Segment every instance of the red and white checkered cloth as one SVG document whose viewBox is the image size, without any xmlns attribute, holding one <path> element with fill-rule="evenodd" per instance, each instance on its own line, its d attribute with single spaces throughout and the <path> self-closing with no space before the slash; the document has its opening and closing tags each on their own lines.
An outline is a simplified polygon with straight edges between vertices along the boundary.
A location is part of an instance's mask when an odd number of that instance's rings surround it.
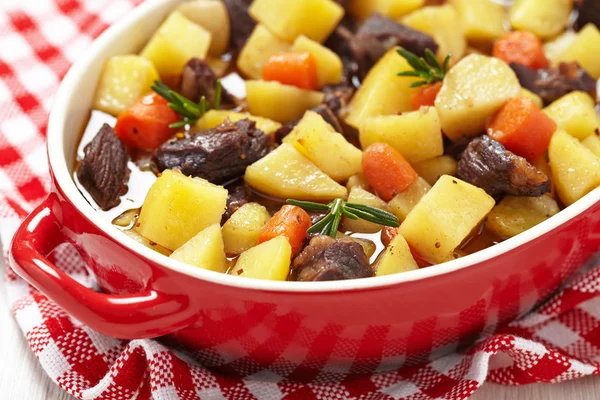
<svg viewBox="0 0 600 400">
<path fill-rule="evenodd" d="M 67 315 L 43 295 L 8 270 L 6 290 L 17 321 L 37 357 L 50 378 L 66 391 L 80 399 L 153 399 L 158 400 L 191 399 L 418 399 L 464 399 L 469 397 L 486 381 L 513 385 L 537 382 L 557 382 L 600 373 L 600 267 L 590 267 L 546 304 L 465 352 L 449 355 L 424 365 L 376 375 L 358 380 L 343 380 L 327 384 L 291 382 L 268 370 L 242 379 L 223 376 L 195 363 L 192 355 L 173 350 L 153 340 L 120 341 L 98 334 Z M 47 117 L 57 86 L 71 64 L 105 28 L 142 0 L 45 0 L 33 2 L 31 9 L 0 14 L 0 239 L 6 248 L 19 222 L 45 195 L 49 184 L 45 146 Z M 76 252 L 63 244 L 49 258 L 81 282 L 93 284 Z"/>
</svg>

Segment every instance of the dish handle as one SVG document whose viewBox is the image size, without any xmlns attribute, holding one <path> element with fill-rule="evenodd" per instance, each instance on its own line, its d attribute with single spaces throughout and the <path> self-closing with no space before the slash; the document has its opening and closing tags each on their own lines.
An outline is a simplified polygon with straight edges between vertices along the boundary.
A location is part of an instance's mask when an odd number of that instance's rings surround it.
<svg viewBox="0 0 600 400">
<path fill-rule="evenodd" d="M 136 339 L 156 337 L 166 335 L 191 325 L 195 319 L 195 313 L 190 306 L 188 295 L 165 294 L 149 288 L 139 293 L 122 295 L 100 293 L 84 286 L 60 270 L 47 259 L 45 255 L 63 241 L 62 225 L 54 208 L 60 208 L 55 194 L 51 193 L 21 224 L 12 240 L 9 255 L 9 262 L 15 272 L 47 296 L 60 307 L 87 326 L 103 334 L 122 339 Z"/>
</svg>

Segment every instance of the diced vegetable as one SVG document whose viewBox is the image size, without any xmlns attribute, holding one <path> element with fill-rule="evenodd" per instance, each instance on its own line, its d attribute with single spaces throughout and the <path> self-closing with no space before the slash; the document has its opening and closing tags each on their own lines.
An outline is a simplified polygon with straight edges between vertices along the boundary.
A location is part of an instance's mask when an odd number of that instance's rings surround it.
<svg viewBox="0 0 600 400">
<path fill-rule="evenodd" d="M 440 263 L 450 260 L 454 251 L 492 209 L 495 203 L 494 199 L 483 190 L 454 177 L 443 175 L 432 188 L 413 209 L 399 228 L 399 232 L 418 253 L 423 258 L 432 263 Z"/>
<path fill-rule="evenodd" d="M 148 93 L 153 82 L 159 78 L 158 73 L 150 61 L 142 57 L 135 55 L 123 55 L 121 56 L 113 56 L 106 62 L 96 91 L 93 108 L 100 110 L 115 116 L 122 112 L 130 106 L 143 95 Z"/>
<path fill-rule="evenodd" d="M 399 72 L 413 69 L 403 57 L 399 56 L 394 48 L 387 52 L 369 72 L 349 104 L 348 113 L 345 117 L 345 122 L 358 130 L 363 120 L 369 117 L 384 115 L 392 115 L 412 110 L 411 97 L 418 89 L 408 87 L 419 78 L 395 76 Z"/>
<path fill-rule="evenodd" d="M 594 24 L 587 24 L 583 29 L 579 31 L 576 38 L 565 51 L 556 57 L 555 62 L 567 61 L 575 61 L 595 79 L 600 78 L 600 31 Z"/>
<path fill-rule="evenodd" d="M 553 180 L 557 190 L 560 200 L 567 206 L 572 204 L 600 185 L 600 159 L 590 150 L 582 144 L 575 138 L 560 129 L 553 135 L 550 145 L 548 154 L 552 170 Z"/>
<path fill-rule="evenodd" d="M 539 109 L 531 100 L 523 97 L 517 97 L 507 101 L 491 120 L 488 125 L 488 135 L 495 140 L 501 143 L 510 151 L 531 161 L 539 157 L 546 152 L 551 138 L 557 127 L 556 123 Z"/>
<path fill-rule="evenodd" d="M 407 242 L 401 235 L 396 235 L 391 241 L 390 243 L 377 261 L 374 268 L 376 272 L 375 276 L 381 276 L 405 272 L 419 269 L 419 267 L 414 259 Z"/>
<path fill-rule="evenodd" d="M 594 136 L 589 136 L 585 139 L 581 143 L 590 150 L 598 157 L 600 158 L 600 137 L 593 135 Z"/>
<path fill-rule="evenodd" d="M 312 40 L 305 36 L 301 35 L 295 41 L 291 49 L 293 51 L 299 53 L 307 52 L 311 54 L 316 62 L 318 87 L 322 87 L 326 85 L 339 83 L 342 77 L 343 67 L 342 61 L 338 55 L 328 48 Z"/>
<path fill-rule="evenodd" d="M 450 4 L 446 4 L 441 6 L 432 6 L 424 7 L 413 12 L 402 19 L 402 23 L 412 28 L 428 34 L 434 39 L 439 46 L 437 55 L 440 62 L 442 62 L 445 56 L 451 54 L 451 65 L 459 61 L 465 53 L 467 45 L 463 25 L 456 22 L 460 20 L 460 16 L 455 8 Z"/>
<path fill-rule="evenodd" d="M 161 254 L 168 256 L 171 254 L 171 251 L 151 241 L 144 237 L 135 230 L 124 230 L 123 233 L 137 242 L 142 244 L 147 247 Z"/>
<path fill-rule="evenodd" d="M 388 211 L 388 207 L 386 203 L 378 197 L 367 191 L 358 187 L 354 187 L 350 192 L 348 198 L 348 203 L 362 204 L 378 208 L 383 210 Z M 378 232 L 382 229 L 382 225 L 377 224 L 361 219 L 353 220 L 348 218 L 344 218 L 342 224 L 345 231 L 361 233 L 374 233 Z"/>
<path fill-rule="evenodd" d="M 438 114 L 434 107 L 424 107 L 419 110 L 398 115 L 394 115 L 366 118 L 360 126 L 359 136 L 362 148 L 366 148 L 372 144 L 379 142 L 389 144 L 400 153 L 408 162 L 413 163 L 439 156 L 444 153 L 443 141 Z"/>
<path fill-rule="evenodd" d="M 258 245 L 241 254 L 234 267 L 229 273 L 230 275 L 248 278 L 282 281 L 287 280 L 290 269 L 292 250 L 287 238 L 282 236 L 278 236 L 264 243 Z"/>
<path fill-rule="evenodd" d="M 263 243 L 268 241 L 275 237 L 282 236 L 287 238 L 292 248 L 292 255 L 295 255 L 302 247 L 302 245 L 307 236 L 307 230 L 312 226 L 311 218 L 306 211 L 299 207 L 290 205 L 284 205 L 266 224 L 262 229 L 259 236 L 259 243 Z"/>
<path fill-rule="evenodd" d="M 350 177 L 347 182 L 346 186 L 349 192 L 350 191 L 356 187 L 361 188 L 368 191 L 370 188 L 370 186 L 363 173 L 362 172 L 357 174 Z"/>
<path fill-rule="evenodd" d="M 203 179 L 187 177 L 177 171 L 165 170 L 150 188 L 143 205 L 139 218 L 139 231 L 142 236 L 170 250 L 174 250 L 180 247 L 199 232 L 209 226 L 220 222 L 221 217 L 225 210 L 228 191 L 222 187 L 212 184 Z"/>
<path fill-rule="evenodd" d="M 180 118 L 176 112 L 169 108 L 167 100 L 166 100 L 154 92 L 143 97 L 126 110 L 119 115 L 115 127 L 115 131 L 121 140 L 128 146 L 134 148 L 148 150 L 152 150 L 158 147 L 169 138 L 176 133 L 176 129 L 169 128 L 169 125 L 180 120 Z"/>
<path fill-rule="evenodd" d="M 223 238 L 221 232 L 220 226 L 218 223 L 210 226 L 203 230 L 180 247 L 171 254 L 170 258 L 201 268 L 211 270 L 216 272 L 225 273 L 228 267 L 226 256 L 224 250 Z"/>
<path fill-rule="evenodd" d="M 228 12 L 223 1 L 217 0 L 195 0 L 180 4 L 176 9 L 191 21 L 209 31 L 212 39 L 208 53 L 212 56 L 219 57 L 226 52 L 229 46 L 230 36 L 230 21 Z"/>
<path fill-rule="evenodd" d="M 246 87 L 247 99 L 249 110 L 252 114 L 268 118 L 280 122 L 287 122 L 296 120 L 302 117 L 306 110 L 316 106 L 322 102 L 323 98 L 323 93 L 300 89 L 296 87 L 272 81 L 267 82 L 265 81 L 247 80 Z"/>
<path fill-rule="evenodd" d="M 600 119 L 596 113 L 594 100 L 586 92 L 576 91 L 568 94 L 555 101 L 543 110 L 547 115 L 555 121 L 557 125 L 571 135 L 581 140 L 591 135 L 594 135 L 600 127 Z"/>
<path fill-rule="evenodd" d="M 243 74 L 252 79 L 261 79 L 264 65 L 271 56 L 278 53 L 288 51 L 290 47 L 290 44 L 274 35 L 265 27 L 259 24 L 254 29 L 240 53 L 237 60 L 237 67 Z"/>
<path fill-rule="evenodd" d="M 536 159 L 531 161 L 531 164 L 536 168 L 543 173 L 548 177 L 552 177 L 552 172 L 549 163 L 547 153 Z M 551 189 L 549 193 L 546 194 L 553 198 L 556 198 L 554 181 L 551 179 L 550 181 L 551 185 Z"/>
<path fill-rule="evenodd" d="M 306 52 L 298 53 L 287 52 L 289 53 L 279 53 L 271 55 L 263 67 L 262 75 L 264 80 L 269 81 L 277 81 L 283 84 L 295 86 L 301 89 L 314 90 L 317 88 L 318 80 L 316 61 L 311 53 Z"/>
<path fill-rule="evenodd" d="M 246 112 L 236 112 L 228 110 L 209 110 L 198 120 L 194 126 L 194 130 L 204 130 L 211 129 L 223 123 L 227 119 L 234 123 L 246 118 L 256 122 L 256 127 L 265 133 L 270 134 L 281 128 L 281 124 L 268 118 L 258 117 Z"/>
<path fill-rule="evenodd" d="M 396 227 L 384 227 L 381 232 L 381 236 L 382 244 L 387 247 L 391 242 L 395 236 L 399 235 L 399 229 Z"/>
<path fill-rule="evenodd" d="M 238 255 L 254 246 L 258 245 L 260 233 L 265 224 L 269 221 L 270 215 L 265 207 L 257 203 L 247 203 L 234 212 L 232 216 L 226 221 L 222 228 L 225 251 L 228 255 Z"/>
<path fill-rule="evenodd" d="M 437 82 L 430 85 L 423 86 L 415 93 L 414 93 L 411 99 L 412 110 L 418 110 L 422 107 L 433 107 L 435 104 L 435 100 L 442 86 L 442 82 Z"/>
<path fill-rule="evenodd" d="M 167 80 L 181 73 L 184 66 L 191 58 L 195 57 L 205 59 L 213 37 L 209 31 L 192 22 L 188 19 L 179 11 L 173 11 L 152 37 L 140 55 L 150 60 L 156 68 L 162 79 Z"/>
<path fill-rule="evenodd" d="M 330 0 L 296 0 L 286 3 L 284 7 L 279 0 L 254 0 L 249 9 L 249 13 L 254 19 L 265 26 L 276 35 L 292 43 L 299 35 L 304 35 L 320 43 L 324 42 L 327 37 L 331 34 L 341 20 L 344 14 L 344 9 L 334 1 Z"/>
<path fill-rule="evenodd" d="M 574 43 L 577 38 L 577 32 L 571 30 L 567 30 L 555 38 L 551 40 L 544 43 L 544 49 L 547 59 L 551 61 L 551 63 L 555 64 L 554 60 L 563 53 Z"/>
<path fill-rule="evenodd" d="M 548 61 L 546 58 L 541 40 L 535 35 L 530 32 L 524 31 L 512 31 L 501 38 L 495 41 L 493 48 L 493 56 L 498 58 L 508 63 L 515 62 L 535 69 L 539 69 L 548 67 Z"/>
<path fill-rule="evenodd" d="M 537 197 L 521 197 L 507 196 L 497 205 L 492 209 L 487 218 L 486 228 L 503 239 L 507 239 L 521 233 L 546 220 L 560 211 L 556 201 L 549 196 L 544 196 Z"/>
<path fill-rule="evenodd" d="M 365 19 L 375 12 L 394 19 L 401 17 L 421 7 L 425 4 L 425 0 L 350 0 L 350 13 L 359 19 Z"/>
<path fill-rule="evenodd" d="M 529 31 L 541 39 L 545 39 L 553 37 L 560 33 L 567 27 L 572 9 L 573 0 L 516 0 L 510 9 L 510 22 L 513 28 L 517 30 Z"/>
<path fill-rule="evenodd" d="M 431 185 L 421 177 L 420 177 L 403 192 L 398 194 L 388 203 L 389 211 L 398 217 L 400 221 L 404 221 L 408 215 L 412 210 L 431 188 Z"/>
<path fill-rule="evenodd" d="M 340 182 L 345 181 L 351 176 L 360 172 L 362 168 L 361 166 L 362 152 L 346 140 L 342 134 L 338 133 L 318 114 L 311 111 L 307 111 L 302 119 L 296 126 L 291 133 L 284 138 L 283 142 L 294 146 L 299 151 L 313 162 L 320 169 L 335 180 Z"/>
<path fill-rule="evenodd" d="M 405 190 L 419 177 L 411 166 L 398 151 L 388 144 L 382 143 L 374 143 L 364 150 L 362 160 L 363 172 L 367 180 L 381 198 L 386 201 L 390 201 L 394 197 Z"/>
<path fill-rule="evenodd" d="M 413 164 L 414 169 L 418 174 L 420 176 L 431 185 L 434 185 L 442 175 L 447 175 L 456 176 L 457 162 L 452 156 L 445 155 L 442 156 L 423 161 Z"/>
<path fill-rule="evenodd" d="M 541 97 L 534 93 L 524 88 L 521 88 L 520 98 L 521 97 L 523 97 L 533 101 L 534 104 L 541 108 L 543 107 L 543 101 Z"/>
<path fill-rule="evenodd" d="M 471 0 L 450 0 L 450 4 L 454 6 L 458 12 L 464 28 L 465 34 L 468 40 L 477 43 L 490 43 L 494 40 L 502 36 L 506 32 L 504 24 L 505 14 L 504 7 L 497 3 L 491 1 Z"/>
<path fill-rule="evenodd" d="M 477 135 L 484 131 L 486 122 L 508 99 L 519 96 L 521 88 L 518 80 L 515 74 L 508 65 L 499 59 L 475 54 L 472 54 L 464 58 L 449 71 L 444 79 L 444 83 L 436 99 L 435 105 L 438 112 L 443 132 L 454 141 L 466 136 L 472 136 Z"/>
<path fill-rule="evenodd" d="M 346 198 L 347 194 L 346 188 L 340 185 L 323 172 L 307 158 L 297 151 L 293 146 L 284 143 L 271 153 L 247 168 L 245 176 L 246 183 L 253 188 L 265 194 L 284 199 L 290 198 L 299 200 L 318 201 L 330 201 L 337 197 Z"/>
</svg>

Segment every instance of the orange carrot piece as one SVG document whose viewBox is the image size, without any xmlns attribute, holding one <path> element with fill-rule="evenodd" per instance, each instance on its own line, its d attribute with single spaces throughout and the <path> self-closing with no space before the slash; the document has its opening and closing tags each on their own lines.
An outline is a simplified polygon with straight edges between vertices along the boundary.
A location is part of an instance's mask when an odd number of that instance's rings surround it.
<svg viewBox="0 0 600 400">
<path fill-rule="evenodd" d="M 403 192 L 419 177 L 415 171 L 399 152 L 389 145 L 384 143 L 375 143 L 364 150 L 362 160 L 363 173 L 369 183 L 383 200 L 389 201 L 399 193 Z"/>
<path fill-rule="evenodd" d="M 551 138 L 557 127 L 556 123 L 542 111 L 532 100 L 522 97 L 517 97 L 507 101 L 488 123 L 487 131 L 489 136 L 493 139 L 501 143 L 510 151 L 531 161 L 535 160 L 543 154 L 548 148 Z"/>
<path fill-rule="evenodd" d="M 442 82 L 436 82 L 436 83 L 429 85 L 421 87 L 417 92 L 412 95 L 411 101 L 412 109 L 415 110 L 419 110 L 423 106 L 434 106 L 435 100 L 442 86 Z"/>
<path fill-rule="evenodd" d="M 317 65 L 313 56 L 307 52 L 301 53 L 279 53 L 270 57 L 263 67 L 263 79 L 267 81 L 277 81 L 283 84 L 292 85 L 302 89 L 315 90 L 318 82 Z"/>
<path fill-rule="evenodd" d="M 391 242 L 395 236 L 399 235 L 399 229 L 396 227 L 392 227 L 384 226 L 381 232 L 381 236 L 382 244 L 387 247 Z"/>
<path fill-rule="evenodd" d="M 283 236 L 287 237 L 292 248 L 292 254 L 294 255 L 301 249 L 303 242 L 307 236 L 307 231 L 312 225 L 311 219 L 308 213 L 300 207 L 289 205 L 284 205 L 267 223 L 263 228 L 259 237 L 259 243 L 265 242 L 279 236 Z"/>
<path fill-rule="evenodd" d="M 544 53 L 542 41 L 532 33 L 524 31 L 513 31 L 498 39 L 494 44 L 492 53 L 494 57 L 501 59 L 508 63 L 513 62 L 525 65 L 535 69 L 539 69 L 548 67 L 548 61 Z"/>
<path fill-rule="evenodd" d="M 160 96 L 156 93 L 152 93 L 143 97 L 126 110 L 119 115 L 115 127 L 115 131 L 122 141 L 129 147 L 146 150 L 152 150 L 158 147 L 178 131 L 169 127 L 169 125 L 180 120 L 179 115 L 168 106 L 168 101 Z"/>
</svg>

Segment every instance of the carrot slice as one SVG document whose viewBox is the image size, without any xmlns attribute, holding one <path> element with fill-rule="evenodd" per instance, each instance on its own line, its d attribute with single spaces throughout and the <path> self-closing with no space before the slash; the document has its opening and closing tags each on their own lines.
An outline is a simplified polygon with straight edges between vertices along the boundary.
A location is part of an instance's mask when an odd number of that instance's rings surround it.
<svg viewBox="0 0 600 400">
<path fill-rule="evenodd" d="M 492 53 L 494 57 L 501 59 L 508 63 L 513 62 L 525 65 L 535 69 L 539 69 L 548 67 L 548 61 L 544 53 L 542 41 L 532 33 L 524 31 L 513 31 L 498 39 L 494 44 Z"/>
<path fill-rule="evenodd" d="M 435 100 L 442 86 L 442 82 L 435 82 L 437 83 L 421 87 L 417 92 L 412 95 L 411 101 L 412 109 L 415 110 L 419 110 L 423 106 L 434 106 Z"/>
<path fill-rule="evenodd" d="M 488 124 L 487 131 L 489 136 L 493 139 L 501 143 L 510 151 L 531 161 L 541 156 L 548 148 L 551 138 L 557 127 L 556 123 L 542 111 L 532 100 L 522 97 L 519 97 L 508 100 L 494 116 Z"/>
<path fill-rule="evenodd" d="M 391 242 L 393 238 L 399 234 L 399 229 L 396 227 L 392 227 L 384 226 L 381 232 L 381 236 L 382 244 L 387 247 Z"/>
<path fill-rule="evenodd" d="M 386 201 L 390 201 L 395 195 L 404 191 L 419 177 L 415 171 L 399 152 L 389 145 L 384 143 L 374 143 L 363 152 L 362 162 L 363 172 L 368 182 L 376 191 L 381 198 Z"/>
<path fill-rule="evenodd" d="M 259 244 L 268 241 L 278 236 L 283 236 L 287 237 L 292 247 L 292 254 L 294 255 L 301 249 L 303 242 L 307 236 L 307 231 L 312 225 L 311 219 L 308 213 L 300 207 L 289 205 L 284 205 L 267 223 L 263 228 L 259 237 Z"/>
<path fill-rule="evenodd" d="M 154 150 L 178 131 L 169 127 L 169 125 L 178 121 L 180 116 L 168 106 L 168 101 L 154 92 L 143 97 L 126 110 L 119 115 L 115 127 L 115 131 L 120 138 L 128 147 L 146 150 Z"/>
<path fill-rule="evenodd" d="M 270 57 L 263 67 L 263 79 L 267 81 L 277 81 L 283 84 L 292 85 L 302 89 L 315 90 L 318 82 L 317 65 L 313 56 L 306 51 L 301 53 L 279 53 Z"/>
</svg>

